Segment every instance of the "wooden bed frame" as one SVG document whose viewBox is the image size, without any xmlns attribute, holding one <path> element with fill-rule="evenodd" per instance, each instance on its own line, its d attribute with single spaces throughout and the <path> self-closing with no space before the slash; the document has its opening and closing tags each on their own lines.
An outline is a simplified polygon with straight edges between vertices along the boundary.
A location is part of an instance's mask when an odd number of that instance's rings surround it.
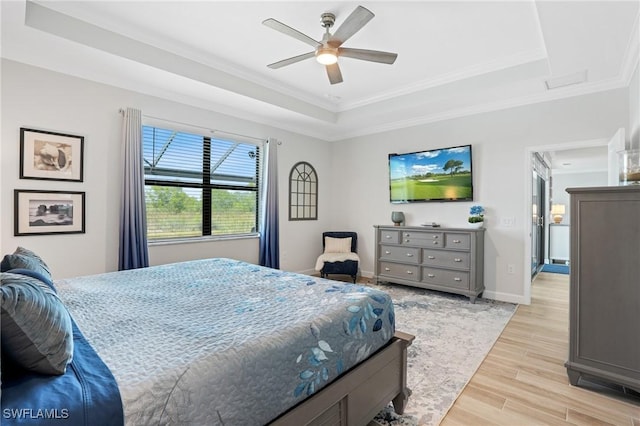
<svg viewBox="0 0 640 426">
<path fill-rule="evenodd" d="M 288 411 L 271 423 L 272 426 L 313 425 L 366 426 L 391 400 L 397 414 L 403 414 L 410 392 L 406 385 L 407 369 L 407 349 L 416 337 L 397 330 L 391 342 L 353 369 L 312 396 Z"/>
</svg>

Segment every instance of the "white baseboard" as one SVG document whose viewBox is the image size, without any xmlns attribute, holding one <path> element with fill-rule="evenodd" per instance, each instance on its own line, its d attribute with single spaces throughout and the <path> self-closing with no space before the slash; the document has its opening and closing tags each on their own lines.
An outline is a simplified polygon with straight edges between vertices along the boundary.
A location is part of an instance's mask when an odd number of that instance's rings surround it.
<svg viewBox="0 0 640 426">
<path fill-rule="evenodd" d="M 527 304 L 524 296 L 520 295 L 515 295 L 510 293 L 506 293 L 491 291 L 484 289 L 482 296 L 484 298 L 505 302 L 519 304 Z"/>
<path fill-rule="evenodd" d="M 482 295 L 483 298 L 504 302 L 518 304 L 527 304 L 524 296 L 520 295 L 516 295 L 509 293 L 498 292 L 487 290 L 485 289 Z M 299 271 L 298 273 L 315 276 L 319 276 L 319 272 L 314 269 L 307 269 L 309 270 Z M 372 271 L 360 271 L 360 277 L 372 279 L 374 275 Z"/>
</svg>

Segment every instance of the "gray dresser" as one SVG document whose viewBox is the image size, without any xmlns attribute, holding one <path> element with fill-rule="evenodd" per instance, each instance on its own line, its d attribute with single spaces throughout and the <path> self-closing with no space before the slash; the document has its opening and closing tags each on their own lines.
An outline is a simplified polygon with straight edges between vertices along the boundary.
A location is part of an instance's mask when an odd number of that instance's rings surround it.
<svg viewBox="0 0 640 426">
<path fill-rule="evenodd" d="M 571 197 L 570 259 L 571 264 L 570 287 L 570 336 L 569 359 L 565 364 L 571 385 L 577 385 L 581 376 L 599 378 L 640 392 L 640 187 L 632 186 L 613 187 L 575 188 L 567 189 Z"/>
<path fill-rule="evenodd" d="M 458 228 L 437 228 L 390 226 L 375 226 L 376 244 L 375 281 L 380 282 L 389 282 L 465 295 L 469 297 L 472 303 L 484 290 L 483 274 L 484 258 L 484 229 Z"/>
</svg>

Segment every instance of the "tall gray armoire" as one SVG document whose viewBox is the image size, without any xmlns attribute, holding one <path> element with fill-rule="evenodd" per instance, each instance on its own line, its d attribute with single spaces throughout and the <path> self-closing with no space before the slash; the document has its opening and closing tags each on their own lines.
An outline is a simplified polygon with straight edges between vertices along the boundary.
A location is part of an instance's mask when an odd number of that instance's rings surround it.
<svg viewBox="0 0 640 426">
<path fill-rule="evenodd" d="M 570 340 L 569 359 L 565 364 L 571 384 L 577 385 L 581 376 L 595 378 L 640 391 L 640 186 L 619 186 L 615 187 L 567 188 L 571 198 L 570 207 L 570 263 L 571 267 L 570 284 Z"/>
</svg>

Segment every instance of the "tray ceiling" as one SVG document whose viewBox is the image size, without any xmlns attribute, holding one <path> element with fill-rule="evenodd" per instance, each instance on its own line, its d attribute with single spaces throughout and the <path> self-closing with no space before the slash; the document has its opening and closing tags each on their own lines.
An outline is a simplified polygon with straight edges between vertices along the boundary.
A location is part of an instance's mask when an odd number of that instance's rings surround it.
<svg viewBox="0 0 640 426">
<path fill-rule="evenodd" d="M 638 30 L 639 2 L 635 1 L 453 1 L 293 2 L 197 1 L 70 1 L 40 2 L 2 1 L 2 56 L 13 60 L 241 117 L 327 140 L 336 140 L 481 112 L 627 86 L 638 60 L 639 39 Z M 324 68 L 312 58 L 277 70 L 266 68 L 267 64 L 310 51 L 308 45 L 260 24 L 266 18 L 276 19 L 318 40 L 322 38 L 320 15 L 325 12 L 336 14 L 336 27 L 360 4 L 377 15 L 343 45 L 347 47 L 398 52 L 396 63 L 389 65 L 339 58 L 344 83 L 329 85 Z"/>
</svg>

